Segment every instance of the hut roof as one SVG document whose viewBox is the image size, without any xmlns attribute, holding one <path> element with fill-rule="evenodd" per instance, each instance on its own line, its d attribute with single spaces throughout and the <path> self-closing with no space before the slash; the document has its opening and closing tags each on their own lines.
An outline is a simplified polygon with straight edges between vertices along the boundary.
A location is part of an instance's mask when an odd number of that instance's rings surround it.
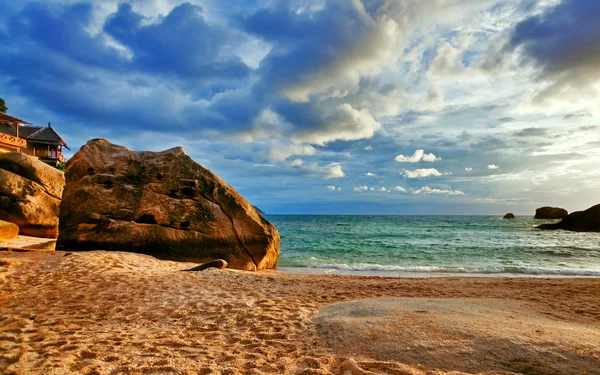
<svg viewBox="0 0 600 375">
<path fill-rule="evenodd" d="M 4 123 L 21 124 L 30 124 L 30 123 L 15 117 L 8 115 L 4 113 L 0 112 L 0 123 Z"/>
</svg>

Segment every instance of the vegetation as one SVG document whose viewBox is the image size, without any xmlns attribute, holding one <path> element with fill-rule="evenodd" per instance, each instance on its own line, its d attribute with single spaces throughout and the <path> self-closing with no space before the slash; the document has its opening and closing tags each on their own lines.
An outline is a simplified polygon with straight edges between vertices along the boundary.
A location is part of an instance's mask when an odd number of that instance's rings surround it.
<svg viewBox="0 0 600 375">
<path fill-rule="evenodd" d="M 7 107 L 4 99 L 0 98 L 0 112 L 5 113 L 8 111 L 8 107 Z"/>
<path fill-rule="evenodd" d="M 57 169 L 63 172 L 67 171 L 66 170 L 66 163 L 62 162 L 58 162 L 56 166 Z"/>
</svg>

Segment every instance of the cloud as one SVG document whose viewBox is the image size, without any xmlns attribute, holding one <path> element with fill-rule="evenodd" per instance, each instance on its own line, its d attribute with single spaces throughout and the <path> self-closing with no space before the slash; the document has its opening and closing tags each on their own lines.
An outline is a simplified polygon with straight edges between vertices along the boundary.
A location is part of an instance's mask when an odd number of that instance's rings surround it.
<svg viewBox="0 0 600 375">
<path fill-rule="evenodd" d="M 533 104 L 544 104 L 548 101 L 556 99 L 562 100 L 566 99 L 570 101 L 585 98 L 598 93 L 594 86 L 600 79 L 600 24 L 597 19 L 600 14 L 600 2 L 593 0 L 564 0 L 541 14 L 534 15 L 525 19 L 516 25 L 510 39 L 509 48 L 520 49 L 524 64 L 530 64 L 538 70 L 538 81 L 544 85 L 534 92 L 532 100 Z"/>
<path fill-rule="evenodd" d="M 395 186 L 393 189 L 394 191 L 402 193 L 407 193 L 408 191 L 404 187 L 400 186 Z"/>
<path fill-rule="evenodd" d="M 369 151 L 373 150 L 373 147 L 371 145 L 367 145 L 369 146 L 364 147 L 364 150 Z"/>
<path fill-rule="evenodd" d="M 586 112 L 584 113 L 575 113 L 567 114 L 563 116 L 563 120 L 570 120 L 580 118 L 590 117 L 592 116 L 591 113 Z"/>
<path fill-rule="evenodd" d="M 459 190 L 451 190 L 441 189 L 431 188 L 427 186 L 423 187 L 419 189 L 413 190 L 411 192 L 416 195 L 422 194 L 427 195 L 448 195 L 452 196 L 459 195 L 465 195 L 465 193 Z"/>
<path fill-rule="evenodd" d="M 290 162 L 290 166 L 295 167 L 300 167 L 304 165 L 304 163 L 302 159 L 298 158 L 296 159 L 295 159 Z"/>
<path fill-rule="evenodd" d="M 317 150 L 313 147 L 309 145 L 290 144 L 286 144 L 281 142 L 273 142 L 270 146 L 266 157 L 268 161 L 275 162 L 281 162 L 287 159 L 292 156 L 311 156 L 316 154 Z M 301 159 L 295 159 L 300 161 L 301 164 Z M 299 163 L 297 160 L 295 163 Z"/>
<path fill-rule="evenodd" d="M 513 122 L 516 120 L 512 117 L 502 117 L 504 118 L 500 118 L 499 117 L 498 122 L 503 123 L 508 123 Z"/>
<path fill-rule="evenodd" d="M 424 162 L 432 162 L 441 160 L 441 157 L 436 157 L 433 153 L 425 154 L 423 148 L 415 151 L 413 155 L 411 156 L 398 155 L 395 159 L 396 162 L 407 163 L 415 163 L 423 161 Z"/>
<path fill-rule="evenodd" d="M 340 163 L 332 163 L 330 164 L 320 168 L 320 171 L 324 174 L 324 178 L 327 179 L 335 179 L 342 178 L 346 175 L 345 174 Z"/>
<path fill-rule="evenodd" d="M 376 174 L 369 172 L 368 172 L 364 175 L 368 177 L 373 177 L 377 176 Z"/>
<path fill-rule="evenodd" d="M 476 201 L 479 202 L 487 203 L 502 204 L 517 204 L 532 203 L 532 200 L 529 198 L 477 198 Z"/>
<path fill-rule="evenodd" d="M 353 190 L 357 192 L 362 192 L 370 190 L 368 186 L 358 186 L 360 187 L 355 187 Z"/>
<path fill-rule="evenodd" d="M 549 133 L 546 129 L 540 128 L 536 128 L 532 127 L 530 128 L 526 128 L 521 130 L 514 133 L 515 136 L 522 137 L 536 137 L 545 136 Z"/>
<path fill-rule="evenodd" d="M 332 109 L 324 109 L 318 114 L 323 117 L 304 129 L 298 131 L 292 138 L 298 142 L 316 144 L 321 146 L 334 141 L 341 140 L 352 141 L 367 138 L 371 138 L 375 132 L 381 129 L 381 125 L 367 110 L 363 109 L 359 110 L 354 108 L 348 103 L 344 103 Z"/>
<path fill-rule="evenodd" d="M 452 174 L 450 173 L 442 173 L 438 171 L 439 170 L 432 168 L 427 169 L 405 170 L 403 170 L 402 174 L 406 177 L 411 179 L 420 178 L 433 177 L 437 177 Z"/>
<path fill-rule="evenodd" d="M 465 167 L 465 171 L 469 172 L 473 170 L 473 168 L 471 167 Z"/>
<path fill-rule="evenodd" d="M 341 187 L 337 187 L 332 185 L 328 186 L 326 186 L 326 189 L 332 191 L 341 191 L 342 189 Z"/>
<path fill-rule="evenodd" d="M 132 53 L 128 63 L 133 65 L 138 69 L 154 73 L 176 76 L 186 79 L 205 77 L 215 78 L 220 76 L 228 78 L 249 76 L 250 70 L 238 57 L 232 55 L 228 56 L 223 48 L 228 43 L 227 39 L 231 34 L 217 26 L 207 23 L 204 17 L 202 7 L 188 3 L 181 4 L 172 9 L 165 17 L 159 18 L 157 22 L 148 23 L 141 14 L 135 12 L 130 4 L 125 3 L 120 5 L 117 11 L 109 17 L 104 26 L 104 31 Z M 185 34 L 185 38 L 180 37 Z"/>
<path fill-rule="evenodd" d="M 495 170 L 499 169 L 499 166 L 498 165 L 490 164 L 492 165 L 488 165 L 487 168 L 491 170 Z"/>
</svg>

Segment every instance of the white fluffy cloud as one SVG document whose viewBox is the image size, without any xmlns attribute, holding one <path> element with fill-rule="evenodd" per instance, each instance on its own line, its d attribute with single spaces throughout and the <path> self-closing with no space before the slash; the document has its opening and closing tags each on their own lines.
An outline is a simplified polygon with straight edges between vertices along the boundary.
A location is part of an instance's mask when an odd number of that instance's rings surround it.
<svg viewBox="0 0 600 375">
<path fill-rule="evenodd" d="M 420 149 L 415 151 L 413 155 L 411 156 L 398 155 L 395 159 L 396 162 L 407 163 L 415 163 L 423 161 L 424 162 L 432 162 L 441 160 L 441 157 L 436 157 L 433 153 L 425 154 L 424 149 Z"/>
<path fill-rule="evenodd" d="M 268 161 L 275 162 L 282 162 L 291 156 L 311 156 L 316 154 L 317 150 L 313 146 L 307 145 L 293 144 L 278 142 L 272 142 L 268 150 L 266 157 Z M 295 159 L 298 160 L 302 161 L 299 159 Z"/>
<path fill-rule="evenodd" d="M 465 171 L 469 172 L 473 170 L 473 168 L 471 167 L 465 167 Z"/>
<path fill-rule="evenodd" d="M 346 175 L 345 174 L 340 163 L 332 163 L 328 165 L 321 168 L 320 170 L 323 174 L 325 179 L 335 179 L 342 178 Z"/>
<path fill-rule="evenodd" d="M 495 170 L 499 169 L 499 166 L 498 165 L 490 164 L 492 165 L 488 165 L 487 168 L 491 170 Z"/>
<path fill-rule="evenodd" d="M 368 177 L 373 177 L 377 176 L 376 174 L 369 172 L 368 172 L 364 175 Z"/>
<path fill-rule="evenodd" d="M 393 190 L 397 192 L 406 193 L 408 192 L 406 188 L 399 186 L 395 186 Z"/>
<path fill-rule="evenodd" d="M 419 194 L 432 195 L 465 195 L 465 193 L 459 190 L 449 190 L 443 189 L 431 188 L 427 186 L 425 186 L 421 188 L 416 190 L 412 190 L 412 194 L 419 195 Z"/>
<path fill-rule="evenodd" d="M 332 191 L 341 191 L 342 189 L 341 187 L 337 187 L 333 185 L 328 185 L 330 186 L 326 186 L 326 189 Z"/>
<path fill-rule="evenodd" d="M 292 138 L 299 143 L 305 143 L 314 144 L 322 146 L 328 143 L 339 140 L 350 141 L 362 139 L 372 138 L 376 131 L 381 130 L 381 124 L 371 115 L 367 109 L 355 109 L 347 102 L 336 107 L 332 110 L 330 109 L 324 110 L 322 124 L 317 128 L 309 128 L 305 130 L 298 131 Z"/>
<path fill-rule="evenodd" d="M 429 168 L 427 169 L 405 170 L 403 170 L 402 174 L 406 177 L 412 179 L 419 178 L 434 177 L 438 177 L 451 174 L 452 173 L 442 173 L 437 170 L 438 169 L 433 168 Z"/>
</svg>

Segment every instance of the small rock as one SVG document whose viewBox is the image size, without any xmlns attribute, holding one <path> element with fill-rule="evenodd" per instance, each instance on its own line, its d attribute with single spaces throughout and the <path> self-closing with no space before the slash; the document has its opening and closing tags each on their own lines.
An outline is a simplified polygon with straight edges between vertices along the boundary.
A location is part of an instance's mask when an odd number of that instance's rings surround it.
<svg viewBox="0 0 600 375">
<path fill-rule="evenodd" d="M 202 271 L 209 268 L 225 269 L 226 268 L 228 264 L 225 260 L 219 259 L 204 263 L 198 266 L 192 268 L 184 271 Z"/>
<path fill-rule="evenodd" d="M 515 219 L 515 215 L 512 213 L 506 213 L 508 214 L 504 215 L 503 219 Z"/>
<path fill-rule="evenodd" d="M 0 220 L 0 240 L 9 240 L 13 239 L 18 236 L 19 231 L 19 227 L 15 224 L 8 222 Z"/>
</svg>

